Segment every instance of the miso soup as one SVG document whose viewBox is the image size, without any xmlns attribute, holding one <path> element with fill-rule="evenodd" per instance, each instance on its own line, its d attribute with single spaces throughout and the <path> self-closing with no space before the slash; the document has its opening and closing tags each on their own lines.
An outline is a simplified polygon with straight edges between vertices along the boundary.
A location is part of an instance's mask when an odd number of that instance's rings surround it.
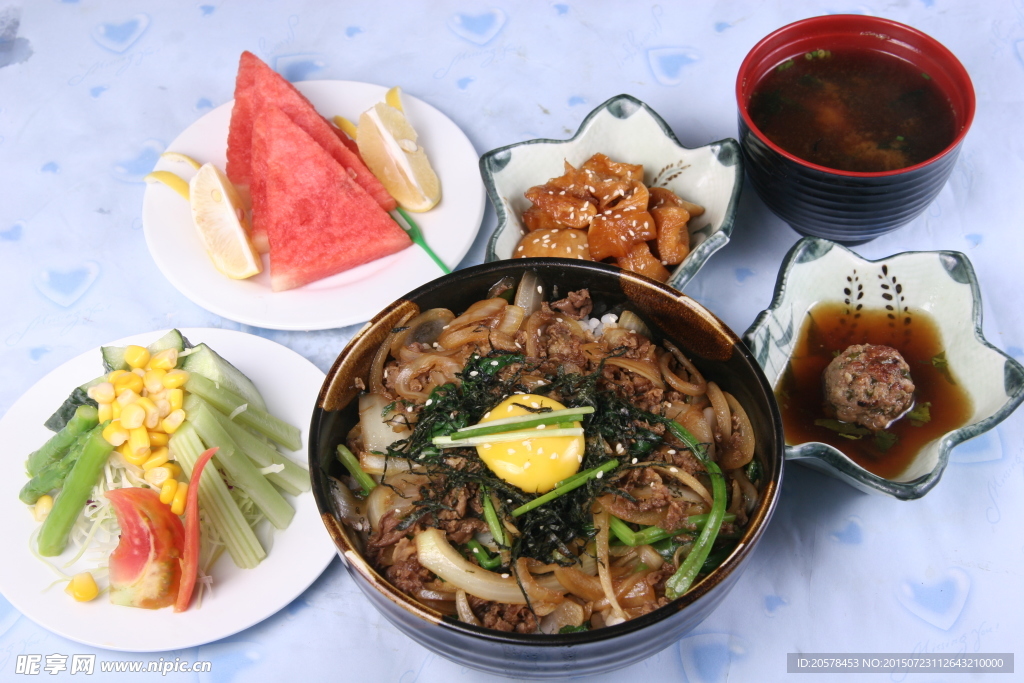
<svg viewBox="0 0 1024 683">
<path fill-rule="evenodd" d="M 957 135 L 954 112 L 948 99 L 927 74 L 908 62 L 887 53 L 864 50 L 833 51 L 819 49 L 788 60 L 778 65 L 756 85 L 750 102 L 749 113 L 757 128 L 771 141 L 788 152 L 809 162 L 837 170 L 860 172 L 884 172 L 912 166 L 927 160 L 943 151 Z"/>
</svg>

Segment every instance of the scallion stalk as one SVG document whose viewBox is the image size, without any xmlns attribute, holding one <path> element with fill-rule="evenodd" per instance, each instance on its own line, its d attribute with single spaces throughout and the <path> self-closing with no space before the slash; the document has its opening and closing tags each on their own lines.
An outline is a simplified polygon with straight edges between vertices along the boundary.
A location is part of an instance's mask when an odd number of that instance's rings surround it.
<svg viewBox="0 0 1024 683">
<path fill-rule="evenodd" d="M 500 555 L 495 556 L 491 556 L 483 545 L 474 539 L 470 539 L 465 545 L 469 550 L 480 565 L 482 567 L 489 570 L 495 569 L 501 566 L 501 559 Z"/>
<path fill-rule="evenodd" d="M 543 430 L 537 429 L 513 431 L 463 438 L 456 440 L 451 436 L 440 436 L 433 439 L 432 444 L 440 448 L 449 448 L 518 441 L 522 441 L 537 438 L 576 436 L 584 436 L 584 428 L 557 428 L 559 429 Z"/>
<path fill-rule="evenodd" d="M 494 507 L 490 493 L 485 487 L 481 487 L 481 494 L 483 501 L 483 509 L 484 517 L 494 538 L 495 542 L 502 546 L 507 546 L 508 544 L 505 536 L 504 529 Z"/>
<path fill-rule="evenodd" d="M 364 495 L 368 495 L 377 485 L 375 481 L 362 469 L 357 458 L 348 448 L 341 444 L 337 445 L 337 454 L 339 459 L 342 463 L 346 467 L 362 488 Z"/>
<path fill-rule="evenodd" d="M 518 517 L 554 499 L 587 483 L 590 479 L 602 477 L 605 473 L 618 467 L 619 461 L 613 459 L 600 466 L 579 473 L 567 479 L 559 486 L 547 493 L 524 504 L 512 511 L 512 517 Z"/>
<path fill-rule="evenodd" d="M 572 428 L 572 422 L 578 418 L 594 412 L 594 408 L 589 406 L 552 411 L 545 413 L 524 415 L 481 423 L 473 426 L 460 429 L 450 435 L 453 440 L 459 440 L 486 435 L 507 432 L 542 425 L 567 423 L 568 427 Z"/>
</svg>

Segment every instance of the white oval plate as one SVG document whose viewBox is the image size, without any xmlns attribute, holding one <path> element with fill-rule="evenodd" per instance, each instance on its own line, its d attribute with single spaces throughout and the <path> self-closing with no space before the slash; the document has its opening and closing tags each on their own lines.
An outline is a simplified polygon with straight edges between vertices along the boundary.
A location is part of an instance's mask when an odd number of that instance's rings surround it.
<svg viewBox="0 0 1024 683">
<path fill-rule="evenodd" d="M 294 330 L 329 329 L 366 321 L 401 295 L 443 274 L 440 269 L 418 245 L 294 290 L 272 292 L 266 254 L 263 273 L 245 280 L 231 280 L 215 269 L 196 235 L 188 203 L 166 186 L 156 183 L 146 186 L 143 209 L 143 228 L 149 250 L 161 272 L 182 294 L 209 311 L 241 323 L 271 329 Z M 478 154 L 465 134 L 443 113 L 415 97 L 403 94 L 403 106 L 441 182 L 442 200 L 429 212 L 411 214 L 423 232 L 426 242 L 451 269 L 468 253 L 482 221 L 486 198 L 478 167 Z M 386 87 L 351 81 L 305 81 L 294 84 L 328 120 L 339 114 L 354 121 L 365 110 L 384 99 Z M 186 129 L 168 146 L 168 151 L 184 153 L 202 163 L 211 162 L 223 169 L 226 162 L 226 140 L 233 102 L 214 109 Z M 169 170 L 187 178 L 193 171 L 181 162 L 161 159 L 154 170 Z"/>
<path fill-rule="evenodd" d="M 322 523 L 311 492 L 289 498 L 297 514 L 288 529 L 273 532 L 267 557 L 253 570 L 238 569 L 226 553 L 213 565 L 213 591 L 204 593 L 200 607 L 176 614 L 169 608 L 149 610 L 112 605 L 104 594 L 90 603 L 77 603 L 64 593 L 63 584 L 52 585 L 57 576 L 29 552 L 29 537 L 38 525 L 17 495 L 25 482 L 24 460 L 53 434 L 42 425 L 74 388 L 103 373 L 99 349 L 93 349 L 55 369 L 24 394 L 0 420 L 0 442 L 5 443 L 5 457 L 0 460 L 0 518 L 4 519 L 6 551 L 0 566 L 0 591 L 15 608 L 42 627 L 71 640 L 100 648 L 136 652 L 164 651 L 194 647 L 232 635 L 271 616 L 294 600 L 320 575 L 335 555 L 335 548 Z M 181 329 L 191 343 L 205 342 L 252 379 L 263 395 L 271 412 L 302 430 L 303 449 L 290 455 L 305 467 L 310 418 L 325 376 L 315 365 L 286 347 L 256 336 L 222 329 Z M 147 344 L 162 336 L 161 331 L 116 340 L 112 345 Z"/>
</svg>

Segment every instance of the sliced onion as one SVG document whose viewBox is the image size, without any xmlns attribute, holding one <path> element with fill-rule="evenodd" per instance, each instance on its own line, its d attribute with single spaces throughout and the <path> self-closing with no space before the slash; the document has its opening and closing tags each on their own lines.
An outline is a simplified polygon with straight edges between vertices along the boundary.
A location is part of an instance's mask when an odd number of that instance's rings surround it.
<svg viewBox="0 0 1024 683">
<path fill-rule="evenodd" d="M 738 481 L 743 492 L 743 496 L 745 504 L 745 510 L 748 514 L 753 510 L 757 503 L 759 497 L 759 493 L 757 489 L 750 481 L 745 472 L 741 467 L 732 471 L 732 475 L 735 481 Z"/>
<path fill-rule="evenodd" d="M 735 469 L 745 466 L 753 459 L 755 447 L 753 429 L 748 416 L 740 403 L 730 394 L 725 392 L 724 397 L 731 411 L 737 422 L 739 436 L 730 443 L 730 447 L 726 449 L 721 458 L 721 465 L 723 469 Z"/>
<path fill-rule="evenodd" d="M 387 393 L 383 380 L 383 370 L 394 340 L 402 334 L 392 331 L 385 339 L 381 345 L 377 350 L 371 363 L 369 376 L 370 386 L 371 393 L 383 394 Z M 401 327 L 418 312 L 418 308 L 413 304 L 414 308 L 403 315 L 395 327 Z"/>
<path fill-rule="evenodd" d="M 660 371 L 653 364 L 643 361 L 618 357 L 607 357 L 604 364 L 617 366 L 639 375 L 649 380 L 659 389 L 665 389 L 665 383 L 662 379 Z"/>
<path fill-rule="evenodd" d="M 436 353 L 427 353 L 401 368 L 395 381 L 395 389 L 402 398 L 419 403 L 425 402 L 431 390 L 437 386 L 449 382 L 457 382 L 455 374 L 461 371 L 462 365 L 459 361 L 444 355 Z M 421 381 L 422 389 L 415 389 L 412 384 L 413 380 L 424 374 L 428 376 L 427 381 Z M 438 382 L 431 375 L 436 372 L 444 381 Z"/>
<path fill-rule="evenodd" d="M 594 524 L 598 531 L 596 538 L 597 548 L 598 573 L 603 591 L 610 604 L 614 616 L 625 620 L 625 616 L 613 590 L 610 568 L 609 547 L 609 537 L 610 525 L 608 512 L 603 509 L 594 515 Z"/>
<path fill-rule="evenodd" d="M 452 320 L 448 325 L 445 334 L 454 330 L 502 315 L 505 309 L 510 304 L 504 299 L 496 297 L 475 302 L 461 315 Z M 443 344 L 444 334 L 437 340 Z"/>
<path fill-rule="evenodd" d="M 706 381 L 697 369 L 682 353 L 678 348 L 666 339 L 663 344 L 671 353 L 671 357 L 667 354 L 662 354 L 660 361 L 660 368 L 666 382 L 676 390 L 687 395 L 698 396 L 706 393 Z M 672 357 L 685 369 L 688 374 L 688 380 L 685 380 L 670 369 L 669 361 Z"/>
<path fill-rule="evenodd" d="M 538 338 L 542 330 L 551 320 L 551 314 L 538 310 L 531 314 L 526 320 L 524 327 L 526 338 L 526 350 L 527 356 L 535 358 L 539 356 Z"/>
<path fill-rule="evenodd" d="M 527 558 L 520 558 L 516 561 L 515 568 L 516 574 L 532 603 L 541 602 L 556 604 L 564 600 L 564 593 L 560 591 L 551 590 L 539 584 L 534 578 L 529 569 Z"/>
<path fill-rule="evenodd" d="M 605 597 L 604 589 L 602 588 L 600 579 L 586 574 L 575 566 L 556 568 L 554 574 L 560 584 L 570 593 L 589 601 L 599 600 Z"/>
<path fill-rule="evenodd" d="M 637 546 L 636 550 L 641 562 L 651 569 L 656 571 L 662 567 L 664 563 L 662 556 L 649 544 Z"/>
<path fill-rule="evenodd" d="M 729 406 L 721 390 L 715 382 L 707 382 L 707 395 L 715 412 L 717 429 L 724 440 L 730 439 L 732 432 L 732 421 Z"/>
<path fill-rule="evenodd" d="M 373 531 L 377 531 L 384 516 L 394 510 L 399 517 L 404 516 L 414 505 L 415 501 L 421 497 L 419 488 L 428 481 L 425 476 L 411 473 L 406 473 L 395 476 L 388 476 L 387 481 L 388 485 L 376 486 L 366 500 L 367 514 Z"/>
<path fill-rule="evenodd" d="M 691 410 L 681 417 L 680 422 L 697 440 L 700 443 L 707 445 L 709 456 L 713 451 L 713 434 L 703 411 L 699 410 Z"/>
<path fill-rule="evenodd" d="M 650 329 L 647 325 L 637 314 L 628 309 L 623 311 L 618 321 L 618 325 L 623 328 L 630 330 L 649 339 L 651 338 L 651 333 Z"/>
<path fill-rule="evenodd" d="M 429 528 L 416 535 L 417 557 L 421 565 L 446 581 L 469 594 L 482 599 L 509 604 L 527 604 L 526 597 L 512 576 L 505 578 L 469 562 L 448 542 L 443 532 L 435 528 Z"/>
<path fill-rule="evenodd" d="M 547 634 L 557 634 L 563 627 L 568 626 L 578 627 L 583 623 L 585 616 L 585 611 L 583 607 L 577 603 L 571 600 L 564 600 L 549 614 L 541 619 L 539 626 L 540 632 Z"/>
<path fill-rule="evenodd" d="M 443 308 L 434 308 L 426 311 L 402 323 L 399 327 L 407 327 L 401 332 L 396 334 L 389 345 L 391 355 L 397 357 L 401 348 L 417 343 L 431 345 L 436 341 L 445 328 L 455 317 L 450 310 Z"/>
<path fill-rule="evenodd" d="M 516 292 L 514 304 L 523 309 L 526 316 L 530 316 L 541 308 L 543 300 L 543 285 L 539 277 L 535 271 L 529 270 L 523 274 Z"/>
<path fill-rule="evenodd" d="M 383 395 L 376 393 L 364 393 L 359 396 L 359 413 L 363 445 L 366 450 L 381 452 L 386 452 L 388 447 L 397 440 L 407 438 L 412 433 L 407 425 L 402 425 L 398 431 L 393 427 L 399 426 L 399 421 L 394 419 L 396 415 L 393 409 L 387 416 L 383 415 L 384 409 L 393 402 Z"/>
<path fill-rule="evenodd" d="M 712 505 L 713 499 L 710 493 L 695 476 L 678 467 L 654 467 L 658 472 L 676 479 L 697 493 L 700 499 L 707 503 L 709 506 Z"/>
<path fill-rule="evenodd" d="M 507 335 L 513 335 L 518 331 L 526 316 L 524 308 L 514 305 L 506 307 L 499 324 L 496 329 L 500 332 Z"/>
<path fill-rule="evenodd" d="M 458 617 L 460 621 L 477 626 L 482 626 L 482 624 L 473 612 L 468 601 L 467 593 L 460 589 L 455 592 L 455 604 Z"/>
<path fill-rule="evenodd" d="M 645 526 L 660 525 L 664 520 L 664 510 L 660 509 L 654 510 L 639 511 L 632 507 L 627 500 L 613 494 L 606 494 L 597 499 L 603 507 L 618 518 L 628 522 Z"/>
<path fill-rule="evenodd" d="M 361 451 L 359 455 L 360 466 L 366 474 L 375 475 L 384 475 L 385 473 L 389 476 L 412 471 L 420 472 L 425 471 L 420 468 L 414 468 L 410 461 L 402 458 L 387 458 L 383 455 Z"/>
<path fill-rule="evenodd" d="M 365 510 L 365 503 L 357 500 L 351 490 L 335 477 L 329 477 L 329 488 L 337 510 L 338 515 L 343 522 L 353 529 L 359 531 L 369 531 L 370 527 Z"/>
</svg>

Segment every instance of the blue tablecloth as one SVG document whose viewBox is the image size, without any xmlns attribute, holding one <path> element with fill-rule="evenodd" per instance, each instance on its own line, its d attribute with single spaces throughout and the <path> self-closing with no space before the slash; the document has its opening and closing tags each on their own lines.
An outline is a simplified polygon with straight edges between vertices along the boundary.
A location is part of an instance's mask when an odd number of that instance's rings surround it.
<svg viewBox="0 0 1024 683">
<path fill-rule="evenodd" d="M 934 204 L 912 224 L 856 249 L 870 259 L 905 250 L 952 249 L 968 254 L 981 281 L 986 337 L 1019 360 L 1024 356 L 1024 316 L 1020 316 L 1021 189 L 1024 184 L 1024 7 L 1019 4 L 937 0 L 777 3 L 737 0 L 679 3 L 545 2 L 482 4 L 441 0 L 429 3 L 345 3 L 209 0 L 190 3 L 81 0 L 11 0 L 0 18 L 0 414 L 48 371 L 91 347 L 130 334 L 174 326 L 240 328 L 287 345 L 326 370 L 358 326 L 317 332 L 282 332 L 246 327 L 207 312 L 178 293 L 155 268 L 141 231 L 142 179 L 171 140 L 201 115 L 231 98 L 239 53 L 249 48 L 289 79 L 345 79 L 400 86 L 448 114 L 480 151 L 535 137 L 568 138 L 591 108 L 622 91 L 640 98 L 662 115 L 688 147 L 736 135 L 734 77 L 743 56 L 758 39 L 781 25 L 814 14 L 845 12 L 879 14 L 920 28 L 951 48 L 975 80 L 978 114 L 951 179 Z M 795 465 L 788 470 L 779 509 L 739 584 L 710 618 L 676 645 L 606 680 L 765 681 L 785 679 L 787 652 L 1014 652 L 1024 635 L 1024 414 L 1018 412 L 989 433 L 956 449 L 942 483 L 924 499 L 910 504 L 861 494 L 838 481 Z M 88 648 L 47 633 L 0 599 L 0 680 L 15 680 L 18 655 L 94 653 L 101 660 L 156 659 L 212 662 L 210 673 L 169 674 L 175 680 L 276 682 L 300 674 L 310 680 L 477 681 L 485 677 L 439 658 L 405 638 L 373 610 L 336 560 L 313 586 L 282 612 L 249 630 L 198 649 L 138 657 Z M 770 301 L 780 260 L 797 238 L 747 187 L 743 194 L 732 240 L 687 287 L 688 292 L 741 332 Z M 496 219 L 490 208 L 464 265 L 479 263 Z M 24 541 L 0 534 L 8 552 L 21 552 Z M 131 680 L 96 669 L 94 680 Z M 934 673 L 913 680 L 948 680 Z"/>
</svg>

